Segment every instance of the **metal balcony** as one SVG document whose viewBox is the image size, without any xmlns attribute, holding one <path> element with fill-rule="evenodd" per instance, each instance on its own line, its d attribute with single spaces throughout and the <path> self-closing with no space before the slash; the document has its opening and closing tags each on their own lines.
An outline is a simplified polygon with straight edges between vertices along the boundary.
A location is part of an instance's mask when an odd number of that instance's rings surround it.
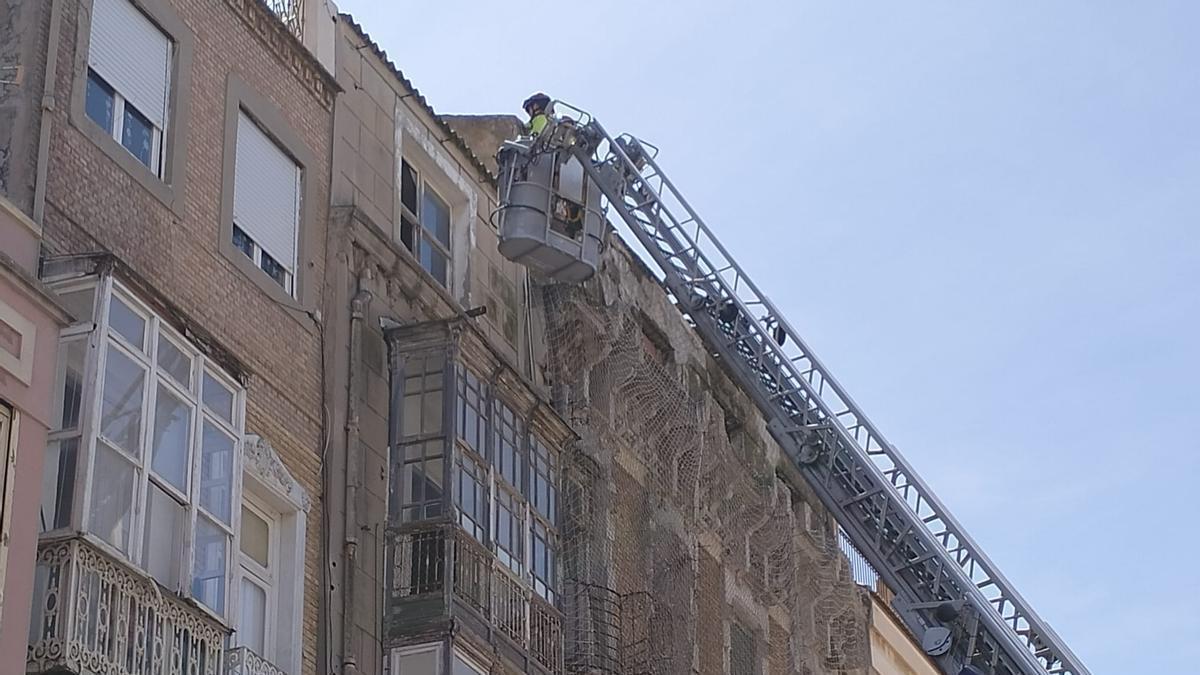
<svg viewBox="0 0 1200 675">
<path fill-rule="evenodd" d="M 304 0 L 267 0 L 267 4 L 293 34 L 298 38 L 302 38 L 303 12 Z"/>
<path fill-rule="evenodd" d="M 27 673 L 104 673 L 108 675 L 225 675 L 224 644 L 230 631 L 215 618 L 189 601 L 164 592 L 151 578 L 79 536 L 41 541 L 39 545 L 29 647 L 27 651 Z M 242 671 L 271 673 L 279 671 Z"/>
<path fill-rule="evenodd" d="M 288 675 L 283 670 L 257 654 L 246 647 L 231 648 L 226 652 L 225 667 L 225 675 Z"/>
<path fill-rule="evenodd" d="M 426 636 L 442 627 L 448 627 L 450 618 L 464 620 L 465 624 L 486 626 L 486 632 L 506 638 L 508 644 L 527 654 L 538 669 L 529 672 L 563 673 L 563 619 L 560 611 L 531 590 L 530 585 L 500 563 L 494 554 L 457 526 L 443 523 L 406 527 L 391 534 L 390 553 L 390 581 L 385 630 L 386 640 L 393 644 L 402 644 L 408 635 Z"/>
</svg>

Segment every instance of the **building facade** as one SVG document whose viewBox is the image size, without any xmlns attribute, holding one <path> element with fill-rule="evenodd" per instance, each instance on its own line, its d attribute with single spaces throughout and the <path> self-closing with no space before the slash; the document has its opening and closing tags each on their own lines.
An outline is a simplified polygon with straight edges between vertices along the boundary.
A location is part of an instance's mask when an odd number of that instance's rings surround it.
<svg viewBox="0 0 1200 675">
<path fill-rule="evenodd" d="M 440 117 L 358 22 L 323 0 L 53 0 L 20 3 L 0 28 L 0 236 L 20 254 L 0 259 L 0 369 L 29 377 L 20 390 L 1 378 L 0 439 L 7 438 L 1 544 L 0 670 L 18 672 L 24 643 L 26 672 L 464 675 L 485 674 L 870 673 L 869 596 L 855 585 L 838 546 L 836 527 L 772 440 L 761 415 L 700 341 L 646 268 L 615 236 L 608 241 L 600 274 L 583 286 L 548 283 L 498 254 L 496 150 L 524 128 L 510 115 Z"/>
<path fill-rule="evenodd" d="M 320 305 L 324 271 L 335 82 L 327 69 L 297 35 L 299 5 L 248 0 L 51 0 L 16 4 L 0 34 L 8 66 L 20 72 L 20 83 L 4 91 L 4 193 L 36 228 L 35 273 L 72 317 L 57 339 L 47 330 L 37 347 L 56 350 L 40 473 L 27 524 L 40 535 L 26 575 L 32 588 L 29 619 L 5 623 L 4 672 L 18 672 L 24 650 L 27 672 L 217 673 L 256 672 L 316 673 L 322 576 L 320 519 L 311 506 L 320 494 L 321 452 L 324 444 Z M 6 637 L 16 630 L 28 640 L 28 650 L 10 648 Z"/>
</svg>

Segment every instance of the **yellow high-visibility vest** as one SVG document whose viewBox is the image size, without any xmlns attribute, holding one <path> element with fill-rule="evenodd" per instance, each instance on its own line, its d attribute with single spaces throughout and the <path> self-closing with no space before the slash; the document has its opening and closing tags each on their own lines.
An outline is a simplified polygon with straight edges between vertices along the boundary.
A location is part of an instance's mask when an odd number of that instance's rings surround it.
<svg viewBox="0 0 1200 675">
<path fill-rule="evenodd" d="M 549 117 L 544 113 L 539 113 L 530 120 L 529 127 L 532 135 L 537 136 L 541 134 L 541 133 L 549 123 Z"/>
</svg>

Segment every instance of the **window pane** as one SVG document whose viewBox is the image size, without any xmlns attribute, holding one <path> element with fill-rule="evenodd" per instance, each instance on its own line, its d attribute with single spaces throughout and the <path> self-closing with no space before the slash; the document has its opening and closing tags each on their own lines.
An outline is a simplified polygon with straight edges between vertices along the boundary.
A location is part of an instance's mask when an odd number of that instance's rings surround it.
<svg viewBox="0 0 1200 675">
<path fill-rule="evenodd" d="M 410 251 L 415 253 L 417 237 L 416 226 L 412 220 L 406 216 L 401 216 L 401 240 L 404 246 Z"/>
<path fill-rule="evenodd" d="M 203 403 L 225 422 L 232 423 L 234 395 L 232 391 L 206 371 L 203 380 Z"/>
<path fill-rule="evenodd" d="M 453 659 L 453 664 L 452 675 L 484 675 L 484 672 L 466 661 L 456 653 Z"/>
<path fill-rule="evenodd" d="M 128 342 L 139 350 L 144 349 L 144 339 L 146 324 L 145 319 L 133 310 L 117 296 L 112 295 L 109 311 L 109 325 L 111 330 L 125 338 Z"/>
<path fill-rule="evenodd" d="M 133 487 L 136 473 L 133 465 L 104 442 L 98 441 L 96 446 L 89 513 L 89 530 L 124 552 L 129 552 L 133 498 Z"/>
<path fill-rule="evenodd" d="M 141 445 L 140 426 L 142 417 L 143 391 L 145 375 L 144 369 L 114 346 L 108 346 L 104 378 L 100 427 L 100 433 L 117 447 L 136 457 L 140 456 Z"/>
<path fill-rule="evenodd" d="M 151 440 L 152 468 L 154 472 L 180 490 L 186 493 L 188 489 L 189 452 L 191 432 L 191 405 L 179 399 L 166 386 L 159 384 L 157 391 L 153 436 Z"/>
<path fill-rule="evenodd" d="M 149 168 L 154 169 L 153 154 L 153 148 L 154 128 L 151 122 L 133 107 L 130 103 L 126 102 L 124 109 L 124 116 L 121 142 L 123 146 L 141 162 Z"/>
<path fill-rule="evenodd" d="M 456 500 L 459 511 L 459 524 L 479 541 L 483 542 L 486 536 L 487 510 L 487 474 L 486 469 L 469 456 L 460 454 L 457 473 Z"/>
<path fill-rule="evenodd" d="M 431 244 L 427 240 L 423 240 L 423 244 L 420 253 L 421 265 L 442 285 L 447 286 L 447 260 L 445 256 Z"/>
<path fill-rule="evenodd" d="M 58 294 L 60 302 L 73 316 L 77 323 L 89 323 L 93 321 L 95 293 L 95 287 L 90 287 Z"/>
<path fill-rule="evenodd" d="M 85 340 L 76 340 L 63 344 L 60 348 L 61 370 L 61 380 L 56 388 L 55 410 L 52 414 L 52 419 L 57 421 L 59 430 L 72 430 L 77 428 L 80 420 L 85 360 L 88 346 Z"/>
<path fill-rule="evenodd" d="M 185 508 L 151 481 L 148 487 L 142 557 L 143 568 L 164 586 L 172 590 L 178 590 L 184 534 L 186 530 Z"/>
<path fill-rule="evenodd" d="M 254 511 L 243 505 L 241 512 L 241 524 L 240 551 L 264 568 L 269 568 L 270 527 L 268 522 L 262 518 Z"/>
<path fill-rule="evenodd" d="M 406 208 L 414 215 L 418 215 L 418 185 L 416 172 L 410 164 L 406 161 L 402 161 L 401 174 L 401 197 L 402 205 Z"/>
<path fill-rule="evenodd" d="M 114 90 L 93 71 L 89 69 L 86 96 L 85 108 L 87 116 L 108 133 L 112 135 L 114 127 L 114 111 L 115 99 Z"/>
<path fill-rule="evenodd" d="M 234 247 L 242 251 L 247 256 L 253 260 L 254 256 L 254 244 L 252 240 L 246 232 L 236 225 L 234 225 L 232 238 Z"/>
<path fill-rule="evenodd" d="M 73 502 L 77 461 L 80 439 L 76 437 L 50 442 L 47 447 L 44 460 L 39 531 L 44 532 L 69 526 Z"/>
<path fill-rule="evenodd" d="M 203 426 L 201 443 L 199 504 L 226 524 L 230 524 L 233 467 L 235 440 L 206 419 Z"/>
<path fill-rule="evenodd" d="M 196 519 L 195 552 L 193 567 L 192 593 L 195 598 L 222 616 L 225 606 L 226 565 L 229 543 L 227 534 L 204 516 L 198 515 Z"/>
<path fill-rule="evenodd" d="M 286 290 L 290 290 L 290 285 L 288 279 L 288 273 L 285 267 L 268 254 L 265 250 L 261 254 L 261 269 L 278 284 Z"/>
<path fill-rule="evenodd" d="M 447 248 L 450 248 L 450 210 L 447 204 L 431 190 L 427 187 L 423 194 L 421 217 L 422 226 Z"/>
<path fill-rule="evenodd" d="M 442 649 L 438 649 L 407 654 L 398 657 L 400 665 L 398 675 L 441 675 L 440 657 Z"/>
<path fill-rule="evenodd" d="M 239 623 L 236 627 L 239 645 L 245 646 L 260 656 L 265 655 L 265 625 L 267 618 L 267 599 L 266 590 L 248 578 L 243 577 L 241 583 L 240 602 L 241 606 Z"/>
<path fill-rule="evenodd" d="M 190 390 L 191 380 L 191 368 L 192 362 L 190 356 L 176 346 L 166 338 L 160 336 L 158 342 L 158 352 L 157 356 L 158 366 L 167 373 L 177 382 Z"/>
<path fill-rule="evenodd" d="M 478 455 L 485 456 L 486 402 L 486 384 L 482 382 L 469 370 L 463 369 L 458 380 L 457 423 L 459 438 Z"/>
<path fill-rule="evenodd" d="M 520 420 L 518 420 L 514 411 L 502 402 L 497 401 L 495 405 L 494 463 L 501 476 L 513 486 L 520 488 L 522 484 L 523 473 L 522 469 L 523 459 L 520 446 L 522 433 Z"/>
</svg>

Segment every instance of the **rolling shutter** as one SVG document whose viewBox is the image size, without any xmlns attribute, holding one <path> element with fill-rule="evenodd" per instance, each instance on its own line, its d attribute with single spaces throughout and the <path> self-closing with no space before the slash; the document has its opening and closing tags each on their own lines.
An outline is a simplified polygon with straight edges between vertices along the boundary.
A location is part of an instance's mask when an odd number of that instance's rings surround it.
<svg viewBox="0 0 1200 675">
<path fill-rule="evenodd" d="M 234 192 L 234 222 L 264 250 L 293 274 L 299 210 L 300 168 L 243 111 L 239 116 L 237 129 Z"/>
<path fill-rule="evenodd" d="M 128 0 L 94 0 L 88 63 L 99 75 L 141 113 L 160 129 L 165 129 L 169 82 L 171 41 L 165 34 Z"/>
</svg>

